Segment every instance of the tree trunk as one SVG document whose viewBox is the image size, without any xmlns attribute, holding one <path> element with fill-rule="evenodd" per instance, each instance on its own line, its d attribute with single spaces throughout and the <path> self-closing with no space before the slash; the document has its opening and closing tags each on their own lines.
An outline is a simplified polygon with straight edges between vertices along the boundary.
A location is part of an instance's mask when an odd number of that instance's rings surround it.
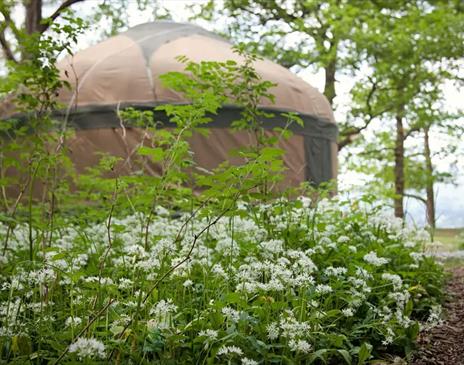
<svg viewBox="0 0 464 365">
<path fill-rule="evenodd" d="M 28 35 L 32 34 L 36 32 L 40 32 L 41 27 L 40 27 L 42 19 L 42 0 L 24 0 L 24 4 L 26 16 L 25 25 L 26 32 Z"/>
<path fill-rule="evenodd" d="M 426 171 L 426 215 L 427 221 L 431 228 L 435 230 L 435 223 L 436 219 L 435 214 L 435 203 L 434 192 L 433 167 L 432 163 L 430 146 L 429 141 L 429 131 L 430 127 L 428 126 L 424 128 L 424 152 Z"/>
<path fill-rule="evenodd" d="M 329 102 L 332 107 L 333 103 L 336 96 L 336 90 L 335 85 L 336 81 L 337 61 L 338 56 L 337 52 L 338 46 L 338 40 L 335 38 L 329 38 L 326 32 L 320 39 L 321 44 L 320 45 L 321 48 L 325 48 L 324 46 L 324 42 L 329 42 L 330 45 L 326 52 L 325 56 L 330 58 L 324 69 L 325 75 L 325 82 L 323 94 L 325 95 Z"/>
<path fill-rule="evenodd" d="M 336 57 L 333 57 L 330 62 L 329 62 L 325 68 L 325 79 L 324 94 L 327 98 L 331 106 L 332 104 L 333 106 L 333 101 L 336 96 L 335 84 L 336 80 L 335 78 L 336 70 Z"/>
<path fill-rule="evenodd" d="M 395 216 L 400 218 L 404 218 L 404 209 L 403 205 L 404 191 L 404 144 L 405 136 L 403 122 L 403 113 L 402 107 L 396 116 L 396 139 L 394 151 L 395 159 L 394 173 L 395 183 L 395 189 L 394 208 Z"/>
</svg>

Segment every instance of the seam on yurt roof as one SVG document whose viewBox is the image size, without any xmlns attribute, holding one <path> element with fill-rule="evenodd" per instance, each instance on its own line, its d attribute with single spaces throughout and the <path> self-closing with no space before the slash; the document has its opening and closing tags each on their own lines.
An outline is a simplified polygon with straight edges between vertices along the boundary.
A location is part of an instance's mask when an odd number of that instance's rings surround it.
<svg viewBox="0 0 464 365">
<path fill-rule="evenodd" d="M 107 59 L 125 51 L 129 49 L 135 45 L 139 47 L 143 56 L 143 51 L 140 46 L 140 43 L 146 40 L 162 36 L 172 31 L 170 29 L 169 31 L 165 31 L 151 35 L 146 36 L 136 41 L 130 37 L 125 35 L 118 35 L 129 39 L 129 40 L 134 43 L 130 45 L 116 51 L 99 60 L 87 70 L 83 76 L 77 89 L 74 91 L 70 101 L 69 100 L 68 108 L 70 109 L 73 103 L 77 92 L 77 95 L 83 86 L 86 80 L 90 75 L 91 72 L 100 64 L 107 60 Z M 156 93 L 153 87 L 154 95 Z M 189 28 L 186 26 L 182 27 L 185 28 Z"/>
</svg>

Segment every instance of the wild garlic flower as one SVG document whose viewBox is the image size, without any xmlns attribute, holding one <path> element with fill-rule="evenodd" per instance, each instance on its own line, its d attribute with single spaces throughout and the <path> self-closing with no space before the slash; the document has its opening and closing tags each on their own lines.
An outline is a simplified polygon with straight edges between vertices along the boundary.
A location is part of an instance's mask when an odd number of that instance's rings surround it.
<svg viewBox="0 0 464 365">
<path fill-rule="evenodd" d="M 65 322 L 65 327 L 73 327 L 78 326 L 82 323 L 82 319 L 79 317 L 68 317 Z"/>
<path fill-rule="evenodd" d="M 189 279 L 185 280 L 183 283 L 183 287 L 187 288 L 192 286 L 193 285 L 193 281 Z"/>
<path fill-rule="evenodd" d="M 277 322 L 273 322 L 269 324 L 266 326 L 267 334 L 268 339 L 272 340 L 276 340 L 279 336 L 280 330 Z"/>
<path fill-rule="evenodd" d="M 112 279 L 108 277 L 102 277 L 100 278 L 96 276 L 90 276 L 82 279 L 85 283 L 99 283 L 102 285 L 113 285 L 114 283 Z"/>
<path fill-rule="evenodd" d="M 70 353 L 76 353 L 77 357 L 81 360 L 85 358 L 98 358 L 102 359 L 106 357 L 105 351 L 105 347 L 103 343 L 93 338 L 85 339 L 87 338 L 78 338 L 75 342 L 70 345 L 69 350 Z"/>
<path fill-rule="evenodd" d="M 283 317 L 280 321 L 280 328 L 282 337 L 286 338 L 293 339 L 304 336 L 307 332 L 311 330 L 311 325 L 307 322 L 299 322 L 294 316 L 292 312 L 290 312 L 287 317 Z"/>
<path fill-rule="evenodd" d="M 342 314 L 346 317 L 352 317 L 354 314 L 354 312 L 352 308 L 348 307 L 349 308 L 345 308 L 341 310 Z"/>
<path fill-rule="evenodd" d="M 422 261 L 425 255 L 423 253 L 419 252 L 411 252 L 409 255 L 413 260 L 415 264 L 417 264 L 421 261 Z"/>
<path fill-rule="evenodd" d="M 396 274 L 384 273 L 382 275 L 382 279 L 388 281 L 390 281 L 393 285 L 394 289 L 397 290 L 401 289 L 403 282 L 400 276 Z"/>
<path fill-rule="evenodd" d="M 363 257 L 364 261 L 375 266 L 381 266 L 387 264 L 389 261 L 390 260 L 382 257 L 378 257 L 376 252 L 372 251 L 371 251 Z"/>
<path fill-rule="evenodd" d="M 225 355 L 243 355 L 243 352 L 239 347 L 235 346 L 231 345 L 233 346 L 222 346 L 217 353 L 218 356 Z"/>
<path fill-rule="evenodd" d="M 340 277 L 347 273 L 347 268 L 343 267 L 336 267 L 328 266 L 324 271 L 324 272 L 327 276 Z"/>
<path fill-rule="evenodd" d="M 229 276 L 226 272 L 221 265 L 222 264 L 218 264 L 220 263 L 216 264 L 211 268 L 211 272 L 217 276 L 221 277 L 228 280 Z"/>
<path fill-rule="evenodd" d="M 293 339 L 289 341 L 289 346 L 291 350 L 292 351 L 304 353 L 308 353 L 311 352 L 312 348 L 312 347 L 307 341 L 303 340 L 293 340 Z"/>
<path fill-rule="evenodd" d="M 272 254 L 278 254 L 282 252 L 284 243 L 281 239 L 271 239 L 273 240 L 265 241 L 260 243 L 260 246 L 263 250 Z"/>
<path fill-rule="evenodd" d="M 356 275 L 359 277 L 363 278 L 364 280 L 368 280 L 372 278 L 372 276 L 366 269 L 359 267 L 357 267 L 356 270 Z"/>
<path fill-rule="evenodd" d="M 331 286 L 330 285 L 322 284 L 318 284 L 315 289 L 316 293 L 320 294 L 324 294 L 331 293 L 333 290 Z"/>
<path fill-rule="evenodd" d="M 417 243 L 412 241 L 407 241 L 402 245 L 406 248 L 411 248 L 415 247 Z"/>
<path fill-rule="evenodd" d="M 213 341 L 217 339 L 218 337 L 218 331 L 210 329 L 206 329 L 208 330 L 203 330 L 199 332 L 198 336 L 200 337 L 204 337 L 209 341 Z"/>
<path fill-rule="evenodd" d="M 388 346 L 389 344 L 393 343 L 395 335 L 395 332 L 389 327 L 387 327 L 387 334 L 386 334 L 384 339 L 382 342 L 382 343 L 384 346 Z"/>
<path fill-rule="evenodd" d="M 230 307 L 223 307 L 221 311 L 224 316 L 228 318 L 227 319 L 235 323 L 236 323 L 239 321 L 240 317 L 240 312 Z"/>
<path fill-rule="evenodd" d="M 250 359 L 246 357 L 242 358 L 241 361 L 242 365 L 258 365 L 258 362 L 254 360 Z"/>
<path fill-rule="evenodd" d="M 163 299 L 158 302 L 150 311 L 150 315 L 159 316 L 175 313 L 176 313 L 178 308 L 177 305 L 173 304 L 172 299 L 163 300 L 165 299 Z"/>
<path fill-rule="evenodd" d="M 131 279 L 125 278 L 120 278 L 118 288 L 122 290 L 127 289 L 133 288 L 132 287 L 133 285 L 133 281 Z"/>
<path fill-rule="evenodd" d="M 441 305 L 438 304 L 431 307 L 431 309 L 425 325 L 426 328 L 432 328 L 439 325 L 443 322 L 441 318 L 442 313 L 442 309 Z"/>
</svg>

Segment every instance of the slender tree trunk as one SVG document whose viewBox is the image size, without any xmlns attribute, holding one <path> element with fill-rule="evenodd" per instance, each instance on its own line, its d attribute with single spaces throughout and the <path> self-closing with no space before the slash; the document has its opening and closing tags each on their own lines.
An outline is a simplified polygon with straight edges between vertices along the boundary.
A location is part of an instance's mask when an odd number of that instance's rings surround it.
<svg viewBox="0 0 464 365">
<path fill-rule="evenodd" d="M 429 131 L 430 127 L 428 126 L 424 128 L 424 152 L 426 171 L 426 215 L 427 221 L 431 228 L 435 230 L 435 223 L 436 219 L 435 214 L 435 201 L 434 192 L 433 167 L 432 163 L 430 146 L 429 141 Z"/>
<path fill-rule="evenodd" d="M 395 189 L 394 208 L 395 216 L 400 218 L 404 218 L 404 208 L 403 204 L 404 192 L 404 143 L 405 137 L 403 121 L 403 109 L 402 107 L 396 116 L 396 139 L 394 151 L 395 161 L 394 171 L 395 183 Z"/>
<path fill-rule="evenodd" d="M 24 0 L 24 4 L 26 16 L 25 25 L 26 33 L 31 34 L 40 31 L 40 24 L 42 20 L 42 0 Z"/>
<path fill-rule="evenodd" d="M 35 33 L 40 33 L 40 27 L 42 19 L 42 0 L 23 0 L 23 2 L 25 13 L 25 31 L 26 35 L 31 35 Z M 24 60 L 33 58 L 33 56 L 28 50 L 21 46 L 21 59 Z"/>
<path fill-rule="evenodd" d="M 333 105 L 333 101 L 336 96 L 335 84 L 336 80 L 335 78 L 336 72 L 336 57 L 334 57 L 327 65 L 325 68 L 325 81 L 324 94 L 327 98 L 330 104 Z"/>
<path fill-rule="evenodd" d="M 328 62 L 324 69 L 325 75 L 325 82 L 323 94 L 325 95 L 331 105 L 333 105 L 333 102 L 336 96 L 336 88 L 335 86 L 336 82 L 337 60 L 338 56 L 337 52 L 338 44 L 338 40 L 333 38 L 329 38 L 327 34 L 324 34 L 320 40 L 321 44 L 319 46 L 324 49 L 324 42 L 329 42 L 330 46 L 326 51 L 325 57 L 330 57 Z"/>
</svg>

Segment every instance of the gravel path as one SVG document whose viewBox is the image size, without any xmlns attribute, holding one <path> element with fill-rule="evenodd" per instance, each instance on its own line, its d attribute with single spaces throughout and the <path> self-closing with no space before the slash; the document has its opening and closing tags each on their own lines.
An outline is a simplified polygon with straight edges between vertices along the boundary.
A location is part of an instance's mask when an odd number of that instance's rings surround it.
<svg viewBox="0 0 464 365">
<path fill-rule="evenodd" d="M 449 282 L 447 288 L 449 298 L 445 304 L 446 321 L 443 324 L 432 329 L 421 333 L 418 340 L 419 350 L 411 364 L 416 365 L 464 365 L 464 267 L 459 267 L 452 270 L 452 277 Z"/>
</svg>

